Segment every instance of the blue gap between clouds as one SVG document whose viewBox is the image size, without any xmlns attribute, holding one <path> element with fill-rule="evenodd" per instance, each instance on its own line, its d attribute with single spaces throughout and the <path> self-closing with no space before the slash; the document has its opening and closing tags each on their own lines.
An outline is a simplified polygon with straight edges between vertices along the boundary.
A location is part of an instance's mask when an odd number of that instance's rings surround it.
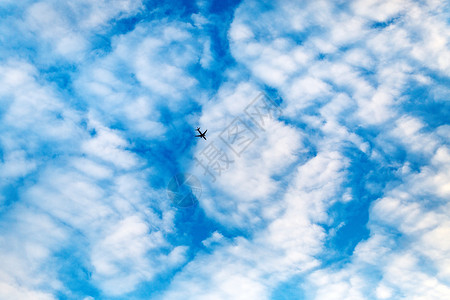
<svg viewBox="0 0 450 300">
<path fill-rule="evenodd" d="M 275 300 L 289 300 L 294 299 L 299 300 L 306 299 L 305 294 L 301 286 L 303 281 L 301 277 L 297 275 L 292 277 L 286 281 L 279 284 L 274 288 L 271 294 L 270 299 Z"/>
<path fill-rule="evenodd" d="M 450 97 L 450 79 L 442 76 L 434 72 L 429 72 L 425 71 L 424 73 L 437 83 L 439 83 L 437 87 L 435 86 L 426 85 L 411 81 L 408 84 L 407 93 L 402 94 L 408 97 L 408 100 L 402 105 L 404 110 L 409 114 L 419 118 L 420 120 L 424 121 L 429 128 L 434 129 L 440 126 L 449 124 L 450 108 L 450 103 L 447 98 Z"/>
<path fill-rule="evenodd" d="M 338 262 L 344 262 L 350 258 L 356 246 L 359 242 L 368 238 L 370 233 L 366 226 L 369 218 L 369 209 L 372 202 L 382 196 L 384 187 L 390 182 L 395 181 L 396 177 L 395 173 L 396 169 L 371 160 L 367 155 L 356 148 L 350 147 L 344 149 L 345 156 L 350 159 L 351 163 L 348 169 L 348 178 L 347 182 L 343 187 L 345 192 L 345 188 L 351 188 L 352 201 L 345 203 L 338 201 L 329 209 L 329 215 L 334 216 L 334 222 L 330 226 L 324 225 L 326 232 L 337 227 L 341 222 L 345 222 L 343 226 L 337 231 L 335 236 L 326 241 L 325 246 L 330 250 L 325 252 L 321 258 L 326 265 Z M 403 153 L 398 153 L 397 160 L 403 160 Z"/>
<path fill-rule="evenodd" d="M 69 295 L 63 291 L 57 292 L 56 296 L 60 299 L 81 299 L 87 296 L 91 296 L 98 300 L 101 293 L 93 284 L 91 279 L 92 271 L 84 267 L 87 259 L 82 251 L 83 250 L 77 251 L 77 249 L 86 249 L 87 245 L 80 247 L 79 242 L 83 240 L 84 236 L 77 234 L 73 234 L 77 237 L 74 242 L 68 245 L 63 249 L 54 255 L 55 259 L 57 259 L 58 271 L 59 280 L 63 281 L 65 287 L 70 290 Z"/>
</svg>

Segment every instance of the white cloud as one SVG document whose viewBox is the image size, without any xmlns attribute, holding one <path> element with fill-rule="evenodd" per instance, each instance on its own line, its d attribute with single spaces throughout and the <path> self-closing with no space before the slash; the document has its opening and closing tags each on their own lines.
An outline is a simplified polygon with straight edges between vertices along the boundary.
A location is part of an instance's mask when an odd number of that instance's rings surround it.
<svg viewBox="0 0 450 300">
<path fill-rule="evenodd" d="M 162 23 L 154 22 L 139 24 L 131 31 L 126 34 L 114 37 L 112 41 L 112 52 L 90 64 L 83 65 L 79 76 L 75 81 L 75 85 L 83 100 L 89 104 L 92 115 L 108 124 L 115 121 L 123 124 L 130 135 L 143 138 L 160 139 L 166 135 L 168 129 L 160 122 L 161 114 L 160 107 L 167 105 L 171 111 L 181 114 L 190 107 L 188 103 L 192 100 L 200 102 L 204 98 L 198 86 L 198 81 L 189 73 L 188 69 L 200 61 L 208 66 L 209 60 L 207 51 L 208 43 L 206 39 L 198 40 L 194 37 L 197 29 L 186 23 L 166 21 Z"/>
<path fill-rule="evenodd" d="M 201 201 L 208 214 L 214 214 L 222 222 L 239 226 L 242 213 L 246 213 L 246 224 L 266 224 L 251 230 L 254 234 L 251 240 L 237 242 L 239 246 L 232 256 L 235 263 L 227 274 L 236 268 L 244 275 L 251 262 L 242 263 L 237 261 L 251 251 L 256 256 L 264 251 L 247 250 L 257 243 L 271 252 L 252 268 L 256 274 L 270 273 L 273 278 L 287 278 L 302 266 L 314 267 L 320 264 L 309 256 L 322 251 L 326 234 L 317 223 L 332 223 L 327 210 L 342 194 L 348 163 L 342 149 L 349 142 L 374 159 L 387 156 L 403 146 L 409 158 L 423 157 L 420 173 L 413 173 L 408 163 L 400 167 L 402 184 L 397 187 L 388 186 L 382 198 L 376 201 L 370 213 L 371 238 L 358 244 L 349 264 L 338 270 L 331 267 L 323 267 L 307 277 L 309 296 L 316 299 L 354 299 L 391 298 L 400 295 L 435 298 L 444 297 L 448 287 L 445 280 L 447 263 L 435 253 L 445 257 L 448 245 L 441 243 L 431 246 L 428 254 L 419 249 L 436 234 L 442 236 L 447 232 L 445 214 L 432 207 L 436 205 L 446 212 L 445 200 L 447 194 L 446 149 L 441 147 L 444 141 L 438 132 L 419 119 L 404 112 L 404 104 L 409 101 L 408 84 L 424 74 L 409 51 L 414 46 L 425 50 L 427 43 L 435 43 L 440 51 L 425 65 L 439 71 L 443 70 L 435 65 L 438 58 L 445 57 L 445 35 L 441 40 L 423 34 L 415 41 L 411 35 L 419 24 L 413 15 L 419 7 L 414 3 L 399 1 L 391 3 L 383 1 L 355 2 L 349 11 L 335 14 L 338 8 L 329 3 L 321 2 L 299 4 L 282 2 L 269 8 L 260 6 L 256 1 L 245 1 L 238 9 L 229 32 L 231 51 L 237 61 L 247 67 L 253 77 L 276 89 L 283 98 L 285 115 L 293 122 L 300 120 L 306 123 L 306 130 L 319 130 L 313 144 L 318 153 L 299 169 L 298 177 L 289 184 L 297 187 L 283 193 L 282 201 L 269 181 L 260 181 L 264 170 L 272 172 L 269 165 L 262 164 L 257 172 L 245 167 L 245 162 L 238 162 L 233 170 L 234 178 L 223 175 L 231 191 L 226 191 L 220 179 L 218 185 L 222 192 Z M 221 90 L 219 99 L 205 109 L 201 124 L 213 124 L 213 131 L 220 131 L 220 125 L 229 123 L 232 115 L 239 114 L 245 102 L 244 84 L 235 88 L 235 94 Z M 248 284 L 261 298 L 268 297 L 271 286 L 259 276 L 257 282 L 268 286 L 267 291 L 252 283 Z M 355 131 L 368 128 L 377 131 L 380 137 L 369 142 Z M 186 294 L 202 291 L 215 280 L 205 280 L 191 288 Z M 403 19 L 386 27 L 372 28 L 373 22 L 385 22 L 394 17 Z M 180 275 L 174 283 L 174 289 L 194 280 L 187 275 Z M 270 149 L 270 153 L 276 157 L 272 142 L 267 138 L 259 149 Z M 259 196 L 256 203 L 249 202 L 260 190 L 273 195 L 268 199 Z M 441 13 L 436 7 L 424 6 L 420 11 L 424 14 Z M 395 228 L 407 237 L 397 239 L 388 233 Z M 282 147 L 286 152 L 300 156 L 298 147 Z M 279 20 L 281 15 L 286 19 L 274 25 L 260 26 L 268 20 Z M 424 256 L 433 264 L 432 269 L 424 267 L 420 261 Z M 423 280 L 415 280 L 401 269 L 406 269 Z M 245 161 L 251 161 L 260 154 L 250 152 Z M 257 208 L 267 204 L 267 213 L 262 213 Z M 216 214 L 216 210 L 229 212 L 226 217 Z M 371 275 L 372 271 L 382 275 L 381 281 Z M 249 182 L 258 182 L 258 188 L 249 188 Z M 240 185 L 232 186 L 237 173 Z M 224 190 L 233 197 L 219 197 Z M 217 292 L 208 296 L 224 297 L 222 292 Z M 301 46 L 296 46 L 295 35 L 301 40 Z M 208 261 L 216 261 L 217 250 Z M 431 81 L 421 80 L 421 84 L 436 84 Z M 225 97 L 232 97 L 235 101 L 228 103 Z M 383 154 L 377 150 L 388 145 Z M 277 161 L 273 156 L 263 161 Z M 232 203 L 235 198 L 241 198 L 240 203 Z M 192 274 L 188 266 L 184 274 Z M 292 19 L 286 11 L 287 7 L 292 13 Z M 298 17 L 299 10 L 306 18 Z M 440 167 L 433 161 L 441 161 Z M 211 270 L 203 269 L 207 275 Z M 311 34 L 305 29 L 311 27 Z M 439 23 L 443 15 L 439 14 Z"/>
<path fill-rule="evenodd" d="M 384 22 L 388 21 L 391 17 L 396 17 L 405 10 L 408 6 L 412 4 L 410 1 L 401 0 L 387 1 L 374 0 L 364 1 L 355 1 L 351 4 L 354 13 L 363 16 L 368 19 L 377 21 L 378 22 Z"/>
<path fill-rule="evenodd" d="M 442 183 L 433 181 L 433 177 L 449 178 L 447 172 L 449 160 L 442 154 L 449 150 L 442 147 L 436 151 L 433 157 L 431 166 L 425 166 L 419 173 L 406 173 L 402 184 L 386 192 L 386 196 L 376 201 L 371 208 L 369 227 L 371 231 L 371 237 L 366 241 L 360 242 L 355 249 L 351 263 L 339 271 L 328 269 L 321 270 L 321 276 L 336 278 L 341 274 L 346 274 L 345 277 L 339 278 L 336 283 L 341 286 L 346 284 L 355 278 L 361 278 L 367 284 L 356 288 L 359 293 L 370 295 L 371 291 L 375 289 L 375 296 L 380 299 L 387 299 L 399 297 L 406 297 L 412 299 L 442 299 L 449 293 L 450 289 L 448 282 L 450 266 L 447 258 L 450 250 L 447 240 L 450 221 L 448 215 L 449 205 L 445 200 L 447 196 L 441 192 Z M 315 276 L 310 283 L 318 288 L 318 295 L 337 292 L 325 282 L 317 282 Z M 370 270 L 381 273 L 382 278 L 378 281 L 371 276 Z M 337 297 L 351 298 L 344 288 Z M 400 237 L 395 238 L 394 232 L 402 233 Z M 372 299 L 369 295 L 364 298 Z"/>
<path fill-rule="evenodd" d="M 78 134 L 75 123 L 79 118 L 75 112 L 67 107 L 52 87 L 40 84 L 38 81 L 38 70 L 30 64 L 25 62 L 11 60 L 1 65 L 0 70 L 2 74 L 1 81 L 1 88 L 0 92 L 3 97 L 3 102 L 6 110 L 2 122 L 13 130 L 28 130 L 37 134 L 35 135 L 42 135 L 49 141 L 56 140 L 67 139 Z M 28 140 L 27 143 L 32 144 L 34 140 Z M 18 140 L 12 143 L 18 143 Z"/>
<path fill-rule="evenodd" d="M 63 14 L 59 13 L 50 3 L 44 2 L 39 2 L 34 4 L 28 9 L 26 23 L 32 32 L 35 32 L 41 36 L 41 38 L 50 42 L 52 48 L 59 54 L 68 57 L 78 55 L 87 49 L 87 42 L 83 35 L 74 31 L 71 27 L 70 19 L 66 18 Z"/>
<path fill-rule="evenodd" d="M 95 1 L 87 0 L 72 2 L 64 2 L 49 0 L 47 1 L 40 1 L 29 6 L 25 14 L 25 18 L 23 22 L 18 22 L 18 24 L 24 32 L 38 35 L 41 41 L 45 41 L 47 44 L 41 45 L 43 53 L 49 50 L 71 61 L 80 61 L 85 58 L 86 52 L 91 48 L 90 39 L 94 30 L 100 30 L 108 26 L 109 21 L 126 17 L 133 13 L 137 13 L 142 7 L 142 0 L 119 0 L 112 3 L 105 1 Z"/>
<path fill-rule="evenodd" d="M 137 165 L 137 157 L 131 152 L 124 149 L 128 146 L 128 143 L 113 130 L 98 126 L 100 127 L 95 127 L 96 131 L 96 136 L 84 142 L 81 149 L 86 153 L 111 163 L 120 168 L 128 169 Z"/>
<path fill-rule="evenodd" d="M 66 230 L 62 228 L 53 220 L 45 214 L 36 211 L 32 209 L 25 209 L 20 205 L 15 207 L 10 213 L 9 218 L 2 220 L 2 227 L 9 221 L 9 233 L 2 233 L 1 239 L 0 256 L 3 262 L 0 272 L 0 284 L 2 288 L 0 291 L 0 298 L 17 299 L 28 296 L 38 299 L 54 299 L 52 290 L 61 290 L 62 287 L 56 275 L 56 270 L 53 269 L 46 272 L 41 272 L 45 268 L 53 265 L 52 252 L 60 249 L 62 242 L 67 240 L 68 235 Z M 11 224 L 17 224 L 17 226 Z"/>
<path fill-rule="evenodd" d="M 147 252 L 153 249 L 161 246 L 165 243 L 161 233 L 157 232 L 148 235 L 149 228 L 147 223 L 135 216 L 130 216 L 120 221 L 107 233 L 105 237 L 93 246 L 91 257 L 92 264 L 95 270 L 94 276 L 94 280 L 98 281 L 103 290 L 110 295 L 120 295 L 133 290 L 136 284 L 144 280 L 150 280 L 155 272 L 150 261 L 146 256 Z"/>
<path fill-rule="evenodd" d="M 249 27 L 244 25 L 245 24 L 236 24 L 231 28 L 230 33 L 229 33 L 232 40 L 236 40 L 239 41 L 244 40 L 244 41 L 251 38 L 254 38 L 254 35 Z"/>
<path fill-rule="evenodd" d="M 96 179 L 103 179 L 110 178 L 112 175 L 112 171 L 111 169 L 94 162 L 94 161 L 84 158 L 77 158 L 73 160 L 73 164 L 75 168 L 76 168 L 83 173 Z"/>
<path fill-rule="evenodd" d="M 35 169 L 36 163 L 31 160 L 27 160 L 25 151 L 19 150 L 8 153 L 4 158 L 5 163 L 0 165 L 0 177 L 6 178 L 10 178 L 10 179 L 18 177 L 22 177 L 26 175 Z"/>
<path fill-rule="evenodd" d="M 27 7 L 22 17 L 12 22 L 23 35 L 40 45 L 32 57 L 37 66 L 22 60 L 5 60 L 0 66 L 1 167 L 0 178 L 6 182 L 23 181 L 17 191 L 17 199 L 9 199 L 1 225 L 12 230 L 0 234 L 0 256 L 5 263 L 0 272 L 0 297 L 52 299 L 55 293 L 67 291 L 57 273 L 58 259 L 55 253 L 80 235 L 82 266 L 92 271 L 92 283 L 108 296 L 123 296 L 160 274 L 181 266 L 164 295 L 164 299 L 269 299 L 276 285 L 301 275 L 307 299 L 387 299 L 405 296 L 409 299 L 442 299 L 450 293 L 449 229 L 450 151 L 445 144 L 450 134 L 446 125 L 437 128 L 407 109 L 412 83 L 428 89 L 438 103 L 446 92 L 435 76 L 448 76 L 450 36 L 445 5 L 437 1 L 356 1 L 343 5 L 325 1 L 290 2 L 281 0 L 266 6 L 257 1 L 243 1 L 237 9 L 228 34 L 231 52 L 238 65 L 223 71 L 226 81 L 214 95 L 200 86 L 200 79 L 191 71 L 199 66 L 209 70 L 213 63 L 212 41 L 201 32 L 210 21 L 201 14 L 190 16 L 196 26 L 166 19 L 139 23 L 131 31 L 111 38 L 111 50 L 100 57 L 90 55 L 92 36 L 107 32 L 114 21 L 138 13 L 142 7 L 142 1 L 82 1 L 74 2 L 40 1 Z M 169 244 L 168 235 L 176 232 L 175 213 L 162 199 L 164 192 L 150 187 L 149 176 L 156 174 L 150 159 L 132 151 L 135 143 L 166 139 L 169 132 L 159 108 L 166 106 L 177 120 L 198 121 L 190 114 L 191 102 L 202 105 L 201 128 L 208 128 L 208 141 L 219 141 L 218 135 L 237 116 L 247 118 L 243 111 L 262 87 L 275 88 L 282 99 L 282 119 L 267 120 L 265 132 L 252 125 L 259 136 L 215 183 L 207 183 L 200 205 L 208 217 L 225 228 L 202 241 L 206 249 L 187 262 L 189 246 Z M 345 157 L 349 148 L 383 170 L 388 164 L 397 168 L 395 180 L 387 179 L 383 190 L 363 174 L 361 185 L 381 197 L 370 206 L 367 240 L 359 242 L 346 263 L 324 265 L 321 257 L 329 251 L 327 244 L 345 222 L 328 213 L 337 200 L 345 204 L 360 201 L 349 186 L 351 158 Z M 52 64 L 55 56 L 78 64 L 73 76 L 73 99 L 65 99 L 55 85 L 46 83 L 38 68 Z M 224 238 L 226 228 L 247 237 Z M 205 10 L 209 4 L 199 1 L 197 5 Z M 204 144 L 198 144 L 193 153 L 198 154 Z M 251 83 L 235 83 L 245 77 Z M 337 222 L 337 228 L 323 229 Z"/>
<path fill-rule="evenodd" d="M 219 243 L 224 240 L 224 236 L 220 233 L 221 232 L 215 231 L 210 237 L 202 241 L 202 244 L 207 247 L 211 247 L 211 246 L 216 244 Z"/>
<path fill-rule="evenodd" d="M 296 154 L 302 152 L 302 135 L 293 128 L 275 119 L 265 117 L 265 131 L 258 129 L 255 124 L 253 130 L 257 135 L 252 143 L 239 155 L 232 152 L 220 138 L 220 133 L 225 130 L 224 137 L 228 125 L 233 121 L 234 117 L 239 117 L 250 125 L 251 119 L 244 112 L 245 108 L 260 94 L 252 84 L 241 84 L 236 86 L 225 86 L 218 93 L 217 101 L 205 106 L 204 113 L 199 124 L 208 124 L 208 141 L 215 147 L 224 151 L 231 162 L 228 170 L 224 170 L 221 175 L 217 174 L 217 182 L 211 186 L 221 191 L 213 196 L 206 194 L 201 198 L 201 204 L 208 213 L 224 221 L 243 227 L 247 222 L 256 223 L 262 222 L 257 213 L 266 210 L 270 211 L 266 204 L 271 195 L 277 191 L 276 181 L 272 177 L 281 175 L 298 159 Z M 213 178 L 204 175 L 204 170 L 194 162 L 192 167 L 195 174 L 206 181 L 210 181 Z M 199 143 L 194 155 L 201 160 L 205 160 L 201 152 L 209 144 Z M 268 206 L 278 205 L 274 203 Z"/>
<path fill-rule="evenodd" d="M 45 300 L 49 300 L 56 299 L 51 293 L 47 293 L 39 291 L 35 291 L 29 290 L 18 285 L 10 285 L 4 282 L 0 282 L 0 297 L 7 299 L 28 299 Z"/>
<path fill-rule="evenodd" d="M 261 189 L 258 177 L 251 171 L 243 167 L 249 160 L 251 167 L 255 165 L 252 159 L 258 159 L 259 163 L 268 162 L 268 164 L 258 168 L 258 176 L 269 176 L 278 173 L 299 148 L 283 145 L 282 130 L 289 132 L 287 140 L 292 141 L 296 131 L 275 121 L 269 128 L 279 128 L 275 133 L 265 132 L 267 138 L 261 137 L 261 147 L 241 158 L 245 162 L 235 166 L 232 174 L 240 176 L 235 185 L 230 177 L 223 176 L 217 185 L 228 193 L 234 193 L 233 197 L 221 198 L 216 196 L 208 200 L 201 199 L 201 204 L 209 215 L 214 215 L 217 220 L 229 226 L 238 226 L 254 232 L 251 239 L 238 238 L 223 241 L 219 235 L 213 236 L 204 241 L 205 246 L 220 237 L 221 243 L 214 248 L 214 252 L 198 256 L 185 267 L 181 273 L 177 274 L 168 292 L 164 294 L 164 299 L 177 299 L 181 297 L 188 299 L 269 299 L 270 291 L 280 282 L 294 275 L 303 274 L 318 266 L 319 262 L 314 256 L 322 252 L 325 235 L 324 229 L 317 223 L 330 221 L 325 211 L 332 205 L 336 195 L 340 190 L 346 167 L 345 160 L 338 152 L 324 152 L 311 159 L 306 163 L 297 167 L 288 175 L 292 177 L 285 191 L 280 191 L 279 197 L 267 197 L 268 191 L 264 192 L 263 196 L 256 196 L 255 201 L 249 202 Z M 227 99 L 238 99 L 241 95 L 243 87 L 238 86 L 235 94 L 230 94 L 220 102 L 222 108 L 226 107 Z M 265 217 L 264 227 L 259 227 L 261 216 Z M 279 149 L 276 144 L 276 136 L 281 139 Z M 244 214 L 247 220 L 244 224 L 240 219 Z M 269 155 L 263 160 L 259 159 L 259 155 Z M 243 186 L 249 189 L 236 193 Z M 240 288 L 231 288 L 238 283 Z M 230 191 L 225 190 L 225 182 Z M 218 188 L 212 183 L 210 188 Z M 271 149 L 266 152 L 258 149 Z M 266 169 L 267 175 L 261 172 Z M 220 203 L 226 199 L 228 203 Z M 215 201 L 214 205 L 207 201 Z M 230 201 L 237 202 L 230 205 Z"/>
<path fill-rule="evenodd" d="M 18 182 L 16 199 L 2 197 L 2 225 L 1 240 L 0 255 L 5 263 L 0 271 L 1 297 L 11 299 L 31 298 L 42 299 L 52 299 L 56 293 L 70 293 L 57 272 L 71 272 L 72 265 L 61 264 L 56 254 L 68 245 L 77 244 L 76 252 L 80 261 L 78 266 L 92 271 L 93 284 L 111 294 L 122 295 L 134 289 L 141 282 L 151 280 L 156 273 L 165 272 L 184 263 L 187 249 L 181 246 L 175 247 L 165 241 L 167 234 L 173 231 L 173 212 L 159 198 L 160 193 L 150 188 L 147 180 L 148 170 L 144 169 L 138 156 L 126 148 L 131 144 L 123 138 L 123 131 L 108 128 L 98 111 L 93 110 L 85 113 L 71 106 L 56 89 L 54 85 L 45 82 L 36 68 L 26 62 L 10 60 L 1 64 L 0 91 L 2 107 L 0 125 L 4 133 L 0 138 L 2 149 L 1 189 Z M 146 98 L 136 98 L 126 113 L 127 117 L 142 127 L 153 111 Z M 82 121 L 87 121 L 86 129 Z"/>
</svg>

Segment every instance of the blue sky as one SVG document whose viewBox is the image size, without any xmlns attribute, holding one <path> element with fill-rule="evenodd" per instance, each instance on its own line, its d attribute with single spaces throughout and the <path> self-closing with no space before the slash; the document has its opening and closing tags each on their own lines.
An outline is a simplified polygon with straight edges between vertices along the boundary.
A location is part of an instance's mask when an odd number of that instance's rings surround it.
<svg viewBox="0 0 450 300">
<path fill-rule="evenodd" d="M 147 1 L 143 0 L 17 1 L 0 1 L 0 235 L 0 299 L 430 299 L 446 299 L 450 293 L 450 22 L 450 5 L 444 1 L 382 0 L 329 1 Z M 200 182 L 203 190 L 195 205 L 185 208 L 175 206 L 166 189 L 172 176 L 192 173 Z M 207 130 L 207 141 L 194 138 L 196 126 Z"/>
</svg>

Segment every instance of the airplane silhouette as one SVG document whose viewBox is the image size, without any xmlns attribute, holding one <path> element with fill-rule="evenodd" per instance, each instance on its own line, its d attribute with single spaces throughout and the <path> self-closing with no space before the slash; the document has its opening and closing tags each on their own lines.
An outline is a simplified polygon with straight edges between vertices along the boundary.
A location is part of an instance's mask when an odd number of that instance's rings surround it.
<svg viewBox="0 0 450 300">
<path fill-rule="evenodd" d="M 195 137 L 199 137 L 205 139 L 206 141 L 206 139 L 205 135 L 207 131 L 206 129 L 203 133 L 200 131 L 200 127 L 196 127 L 198 128 L 196 129 L 199 133 L 200 134 L 195 136 Z"/>
</svg>

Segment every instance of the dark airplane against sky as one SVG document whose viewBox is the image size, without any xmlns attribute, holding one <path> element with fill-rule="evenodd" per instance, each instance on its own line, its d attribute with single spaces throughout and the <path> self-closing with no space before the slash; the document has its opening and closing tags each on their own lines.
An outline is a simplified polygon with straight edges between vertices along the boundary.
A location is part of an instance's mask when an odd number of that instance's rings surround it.
<svg viewBox="0 0 450 300">
<path fill-rule="evenodd" d="M 198 137 L 202 138 L 206 140 L 206 139 L 205 135 L 207 131 L 206 129 L 203 133 L 200 131 L 200 127 L 196 127 L 198 128 L 196 129 L 199 133 L 200 134 L 195 136 Z"/>
</svg>

